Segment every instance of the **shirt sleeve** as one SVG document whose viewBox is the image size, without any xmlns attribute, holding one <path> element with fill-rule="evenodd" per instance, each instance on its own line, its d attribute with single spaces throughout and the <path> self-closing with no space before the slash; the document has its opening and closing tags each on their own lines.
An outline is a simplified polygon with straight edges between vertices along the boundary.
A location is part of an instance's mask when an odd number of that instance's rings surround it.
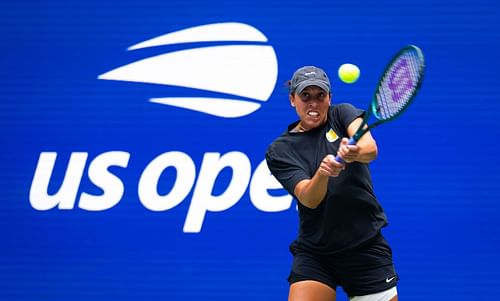
<svg viewBox="0 0 500 301">
<path fill-rule="evenodd" d="M 296 197 L 294 193 L 295 186 L 302 180 L 306 179 L 310 179 L 310 177 L 302 167 L 298 160 L 294 158 L 291 154 L 287 154 L 286 148 L 279 148 L 279 145 L 273 144 L 268 149 L 266 153 L 266 161 L 270 171 L 273 175 L 280 183 L 292 196 Z"/>
<path fill-rule="evenodd" d="M 359 109 L 348 103 L 341 103 L 343 104 L 336 105 L 332 113 L 333 120 L 335 120 L 343 130 L 343 131 L 347 137 L 347 129 L 349 126 L 356 118 L 364 116 L 365 112 L 364 110 Z"/>
</svg>

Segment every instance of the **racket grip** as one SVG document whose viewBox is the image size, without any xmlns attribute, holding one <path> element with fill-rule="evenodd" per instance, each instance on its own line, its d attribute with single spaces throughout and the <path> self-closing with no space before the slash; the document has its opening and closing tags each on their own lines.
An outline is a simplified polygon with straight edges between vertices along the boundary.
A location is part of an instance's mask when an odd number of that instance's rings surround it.
<svg viewBox="0 0 500 301">
<path fill-rule="evenodd" d="M 348 142 L 347 144 L 350 145 L 354 145 L 356 144 L 356 140 L 353 138 L 355 137 L 351 137 Z M 336 161 L 340 163 L 345 164 L 345 162 L 338 154 L 335 158 Z"/>
</svg>

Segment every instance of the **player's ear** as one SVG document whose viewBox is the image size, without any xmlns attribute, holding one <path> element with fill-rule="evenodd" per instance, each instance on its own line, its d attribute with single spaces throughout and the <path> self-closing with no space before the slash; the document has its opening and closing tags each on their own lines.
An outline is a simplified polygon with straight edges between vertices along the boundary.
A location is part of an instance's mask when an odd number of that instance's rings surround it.
<svg viewBox="0 0 500 301">
<path fill-rule="evenodd" d="M 292 107 L 295 107 L 294 98 L 292 93 L 290 93 L 289 96 L 289 100 Z"/>
</svg>

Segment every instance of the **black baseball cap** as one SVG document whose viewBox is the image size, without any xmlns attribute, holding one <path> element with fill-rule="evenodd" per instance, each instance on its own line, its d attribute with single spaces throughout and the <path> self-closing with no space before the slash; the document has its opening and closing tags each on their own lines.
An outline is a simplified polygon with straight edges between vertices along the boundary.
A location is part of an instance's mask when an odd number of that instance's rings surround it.
<svg viewBox="0 0 500 301">
<path fill-rule="evenodd" d="M 306 87 L 311 86 L 317 86 L 330 94 L 331 89 L 331 85 L 328 77 L 326 73 L 320 68 L 313 66 L 304 66 L 295 71 L 295 72 L 290 83 L 290 93 L 294 93 L 300 94 Z"/>
</svg>

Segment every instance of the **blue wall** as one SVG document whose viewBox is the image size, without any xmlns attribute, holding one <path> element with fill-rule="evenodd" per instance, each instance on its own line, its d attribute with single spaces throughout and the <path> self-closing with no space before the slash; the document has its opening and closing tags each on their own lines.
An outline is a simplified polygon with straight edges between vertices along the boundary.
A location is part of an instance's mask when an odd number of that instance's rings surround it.
<svg viewBox="0 0 500 301">
<path fill-rule="evenodd" d="M 301 65 L 319 65 L 329 72 L 334 88 L 333 103 L 348 102 L 364 108 L 388 59 L 400 48 L 409 43 L 420 46 L 427 57 L 426 79 L 417 99 L 401 119 L 373 131 L 381 154 L 371 166 L 376 192 L 387 213 L 390 225 L 383 231 L 392 246 L 399 277 L 398 289 L 401 300 L 494 300 L 500 292 L 499 228 L 500 205 L 497 189 L 500 179 L 497 135 L 500 129 L 496 117 L 500 111 L 500 86 L 498 48 L 500 44 L 500 4 L 493 0 L 463 1 L 288 1 L 101 1 L 5 1 L 0 4 L 0 200 L 0 300 L 285 300 L 288 291 L 287 278 L 291 260 L 288 245 L 297 233 L 297 215 L 294 201 L 287 206 L 287 197 L 258 170 L 267 146 L 295 117 L 283 85 Z M 124 65 L 161 54 L 206 47 L 227 45 L 273 47 L 278 67 L 272 94 L 266 99 L 167 85 L 98 79 L 99 75 Z M 268 41 L 199 41 L 126 51 L 129 46 L 169 33 L 194 27 L 225 22 L 245 23 L 261 32 Z M 72 156 L 88 154 L 81 160 L 83 172 L 75 197 L 57 201 L 43 209 L 40 193 L 32 195 L 35 171 L 46 154 L 58 154 L 47 194 L 57 194 Z M 227 118 L 148 101 L 156 97 L 228 97 L 261 105 L 259 109 L 243 116 Z M 144 181 L 158 180 L 157 190 L 147 192 L 165 196 L 181 183 L 181 173 L 194 166 L 194 180 L 184 196 L 152 211 L 138 186 L 149 164 L 164 153 L 179 152 L 183 159 L 173 158 L 172 166 Z M 361 68 L 361 78 L 352 86 L 341 82 L 335 72 L 342 63 L 354 63 Z M 104 203 L 107 193 L 115 193 L 116 203 L 96 212 L 79 207 L 82 194 L 98 196 L 92 204 Z M 215 163 L 209 157 L 233 153 L 237 155 L 218 172 L 212 188 L 208 179 Z M 244 188 L 240 196 L 212 209 L 232 184 Z M 267 213 L 260 197 L 250 189 L 253 180 L 266 195 L 277 203 Z M 184 226 L 189 213 L 201 225 L 199 231 L 186 231 Z M 123 162 L 106 170 L 108 153 Z M 91 178 L 93 174 L 109 177 L 101 181 Z M 203 194 L 203 183 L 213 190 Z M 200 197 L 193 197 L 197 188 Z"/>
</svg>

